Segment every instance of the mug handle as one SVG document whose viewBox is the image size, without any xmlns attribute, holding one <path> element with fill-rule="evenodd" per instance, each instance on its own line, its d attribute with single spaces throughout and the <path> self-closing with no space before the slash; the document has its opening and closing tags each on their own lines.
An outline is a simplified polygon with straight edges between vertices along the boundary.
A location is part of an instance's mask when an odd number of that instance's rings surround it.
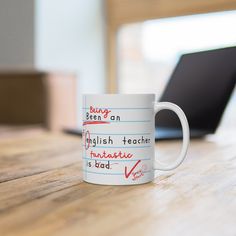
<svg viewBox="0 0 236 236">
<path fill-rule="evenodd" d="M 189 127 L 187 119 L 182 109 L 178 106 L 172 103 L 168 102 L 161 102 L 159 103 L 155 103 L 154 105 L 154 109 L 155 115 L 161 110 L 166 109 L 175 112 L 179 119 L 181 123 L 183 134 L 183 141 L 181 151 L 178 157 L 177 158 L 173 163 L 169 164 L 165 164 L 157 160 L 155 160 L 154 165 L 154 169 L 157 170 L 163 170 L 167 171 L 168 170 L 172 170 L 178 167 L 184 160 L 186 156 L 189 144 L 190 136 L 189 131 Z"/>
</svg>

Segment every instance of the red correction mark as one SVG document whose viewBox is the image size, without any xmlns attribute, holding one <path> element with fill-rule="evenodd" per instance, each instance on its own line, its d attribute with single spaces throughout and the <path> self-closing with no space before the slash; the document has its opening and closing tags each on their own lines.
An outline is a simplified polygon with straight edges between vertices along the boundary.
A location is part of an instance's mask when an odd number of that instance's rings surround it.
<svg viewBox="0 0 236 236">
<path fill-rule="evenodd" d="M 86 131 L 85 136 L 85 143 L 84 147 L 85 145 L 85 150 L 88 150 L 90 146 L 90 132 L 88 131 Z"/>
<path fill-rule="evenodd" d="M 87 121 L 83 122 L 83 127 L 84 125 L 93 124 L 108 124 L 111 122 L 103 121 Z"/>
<path fill-rule="evenodd" d="M 127 179 L 136 167 L 141 161 L 142 160 L 138 160 L 136 163 L 128 173 L 127 172 L 127 168 L 125 165 L 125 176 Z"/>
</svg>

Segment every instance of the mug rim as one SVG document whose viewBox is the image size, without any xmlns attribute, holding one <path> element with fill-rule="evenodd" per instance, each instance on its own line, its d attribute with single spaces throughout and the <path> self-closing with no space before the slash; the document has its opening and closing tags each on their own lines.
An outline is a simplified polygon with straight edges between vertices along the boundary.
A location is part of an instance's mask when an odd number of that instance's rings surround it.
<svg viewBox="0 0 236 236">
<path fill-rule="evenodd" d="M 130 94 L 126 93 L 100 93 L 102 94 L 96 93 L 98 94 L 94 93 L 90 93 L 92 94 L 86 93 L 81 95 L 84 96 L 154 96 L 157 94 L 151 93 L 138 93 L 140 94 L 132 93 L 128 93 Z"/>
</svg>

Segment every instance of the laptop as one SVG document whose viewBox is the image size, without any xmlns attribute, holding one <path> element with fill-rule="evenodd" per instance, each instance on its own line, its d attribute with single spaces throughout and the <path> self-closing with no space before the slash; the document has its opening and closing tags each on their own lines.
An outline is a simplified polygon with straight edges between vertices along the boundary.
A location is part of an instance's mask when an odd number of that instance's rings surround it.
<svg viewBox="0 0 236 236">
<path fill-rule="evenodd" d="M 176 67 L 173 72 L 167 85 L 162 95 L 159 100 L 160 102 L 164 101 L 173 102 L 182 108 L 186 115 L 190 126 L 190 134 L 191 138 L 199 138 L 209 134 L 213 134 L 216 130 L 218 126 L 236 83 L 236 47 L 225 48 L 212 50 L 186 54 L 182 55 Z M 183 138 L 182 137 L 181 125 L 176 115 L 170 111 L 165 110 L 159 112 L 155 119 L 155 124 L 156 128 L 155 137 L 158 140 Z"/>
</svg>

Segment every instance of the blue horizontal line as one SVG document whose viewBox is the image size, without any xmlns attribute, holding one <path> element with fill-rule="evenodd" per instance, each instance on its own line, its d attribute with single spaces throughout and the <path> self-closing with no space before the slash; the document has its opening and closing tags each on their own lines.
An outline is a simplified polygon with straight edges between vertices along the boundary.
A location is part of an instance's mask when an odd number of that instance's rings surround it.
<svg viewBox="0 0 236 236">
<path fill-rule="evenodd" d="M 110 161 L 114 162 L 112 161 L 121 162 L 129 162 L 141 160 L 141 161 L 146 160 L 152 160 L 149 158 L 145 158 L 141 159 L 143 158 L 135 159 L 108 159 L 110 158 L 104 159 L 99 159 L 88 157 L 84 157 L 81 159 L 88 160 L 92 160 L 96 161 L 94 160 L 101 161 Z"/>
<path fill-rule="evenodd" d="M 117 134 L 111 133 L 90 133 L 90 135 L 151 135 L 151 133 L 134 133 L 130 134 L 124 133 Z"/>
<path fill-rule="evenodd" d="M 108 107 L 106 108 L 102 107 L 98 107 L 98 109 L 102 109 L 117 110 L 137 110 L 150 109 L 154 109 L 151 107 L 152 108 L 147 107 L 143 107 L 135 108 L 131 107 L 133 108 L 112 108 Z M 91 109 L 88 107 L 83 107 L 82 109 L 87 110 Z"/>
<path fill-rule="evenodd" d="M 147 148 L 152 146 L 150 145 L 146 146 L 93 146 L 95 147 L 91 146 L 89 147 L 92 148 L 115 148 L 113 149 L 118 148 L 122 149 L 125 148 Z M 85 147 L 85 145 L 82 145 L 82 147 Z"/>
<path fill-rule="evenodd" d="M 83 169 L 83 171 L 88 173 L 97 174 L 110 175 L 124 175 L 124 173 L 103 173 L 99 172 L 89 171 L 85 169 Z"/>
<path fill-rule="evenodd" d="M 104 172 L 106 173 L 102 172 L 104 173 L 100 172 L 89 171 L 85 169 L 82 170 L 85 172 L 95 174 L 110 175 L 124 175 L 124 173 L 110 173 Z M 150 170 L 148 171 L 143 171 L 143 173 L 148 173 L 152 171 Z"/>
<path fill-rule="evenodd" d="M 108 120 L 83 120 L 83 122 L 98 121 L 104 122 L 117 123 L 127 123 L 125 122 L 129 123 L 142 122 L 151 122 L 151 120 L 137 120 L 131 121 L 133 120 L 128 121 L 127 119 L 127 121 L 123 121 L 117 120 L 118 121 Z"/>
<path fill-rule="evenodd" d="M 121 122 L 125 122 L 123 123 L 128 122 L 151 122 L 151 120 L 137 120 L 131 121 L 133 120 L 129 121 L 122 121 L 116 120 L 118 121 L 108 121 L 111 122 L 119 122 L 117 123 Z"/>
</svg>

